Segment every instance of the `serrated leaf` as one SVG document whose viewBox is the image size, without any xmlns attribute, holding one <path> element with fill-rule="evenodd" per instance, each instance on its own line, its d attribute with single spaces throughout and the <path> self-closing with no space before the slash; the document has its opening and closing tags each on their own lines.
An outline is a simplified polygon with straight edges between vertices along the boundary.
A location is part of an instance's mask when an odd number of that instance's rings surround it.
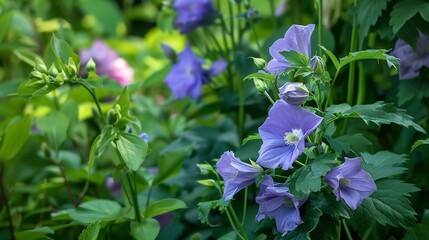
<svg viewBox="0 0 429 240">
<path fill-rule="evenodd" d="M 429 81 L 424 81 L 426 80 L 421 78 L 417 78 L 410 81 L 400 81 L 398 87 L 398 94 L 397 92 L 398 102 L 399 106 L 413 99 L 421 100 L 423 98 L 429 98 Z"/>
<path fill-rule="evenodd" d="M 140 223 L 138 222 L 132 221 L 130 226 L 131 230 L 131 233 L 134 238 L 138 240 L 155 240 L 158 235 L 160 230 L 160 226 L 158 222 L 155 219 L 149 218 L 142 220 L 144 221 Z"/>
<path fill-rule="evenodd" d="M 416 214 L 408 198 L 410 192 L 416 191 L 416 188 L 411 184 L 402 184 L 398 187 L 401 181 L 393 179 L 386 179 L 376 182 L 377 190 L 369 197 L 364 200 L 361 206 L 354 211 L 350 210 L 351 217 L 350 222 L 354 228 L 358 229 L 360 233 L 364 232 L 369 223 L 376 221 L 384 226 L 388 225 L 394 227 L 399 227 L 408 228 L 414 225 L 416 220 L 415 216 Z"/>
<path fill-rule="evenodd" d="M 378 19 L 382 14 L 383 10 L 386 9 L 388 0 L 376 0 L 378 1 L 370 0 L 360 0 L 356 10 L 357 18 L 357 20 L 359 24 L 359 40 L 360 44 L 358 45 L 362 45 L 364 38 L 368 35 L 369 29 L 371 26 L 375 25 Z"/>
<path fill-rule="evenodd" d="M 170 198 L 168 199 L 163 199 L 152 203 L 146 208 L 145 213 L 145 217 L 148 218 L 154 217 L 159 215 L 179 209 L 182 209 L 187 208 L 186 204 L 182 201 L 178 199 Z"/>
<path fill-rule="evenodd" d="M 422 139 L 420 140 L 418 140 L 415 142 L 414 143 L 412 146 L 411 151 L 413 151 L 418 147 L 425 144 L 429 144 L 429 138 L 423 140 Z"/>
<path fill-rule="evenodd" d="M 351 107 L 347 104 L 332 105 L 328 108 L 326 116 L 327 118 L 331 118 L 333 116 L 337 116 L 334 118 L 339 118 L 343 117 L 348 118 L 360 118 L 367 124 L 370 122 L 377 124 L 377 125 L 394 123 L 406 127 L 411 127 L 420 132 L 425 133 L 427 132 L 419 125 L 415 123 L 410 115 L 406 114 L 406 110 L 395 108 L 392 103 L 385 103 L 380 101 L 372 104 L 358 105 Z"/>
<path fill-rule="evenodd" d="M 125 163 L 129 169 L 133 171 L 137 171 L 145 159 L 146 158 L 148 145 L 143 139 L 136 135 L 128 133 L 120 132 L 119 139 L 115 141 L 116 146 L 118 151 L 121 156 L 121 158 Z"/>
<path fill-rule="evenodd" d="M 429 210 L 426 209 L 423 215 L 422 221 L 416 226 L 414 228 L 407 231 L 403 239 L 406 240 L 412 240 L 425 239 L 429 239 L 429 227 L 428 229 L 429 223 Z"/>
<path fill-rule="evenodd" d="M 368 172 L 375 181 L 382 178 L 390 177 L 396 175 L 401 174 L 408 169 L 402 166 L 408 159 L 406 155 L 401 155 L 386 151 L 382 151 L 375 154 L 363 153 L 361 154 L 364 162 L 362 166 L 364 170 Z"/>
<path fill-rule="evenodd" d="M 336 218 L 339 217 L 346 218 L 350 218 L 350 216 L 347 210 L 348 208 L 343 201 L 338 201 L 336 200 L 334 195 L 330 193 L 318 192 L 320 193 L 316 193 L 311 196 L 314 201 L 317 201 L 320 210 L 324 213 Z"/>
<path fill-rule="evenodd" d="M 295 230 L 286 234 L 284 238 L 286 240 L 292 239 L 297 240 L 307 240 L 308 238 L 309 233 L 311 232 L 317 227 L 320 217 L 322 214 L 321 210 L 318 207 L 317 202 L 315 202 L 310 198 L 309 202 L 307 202 L 304 206 L 300 208 L 300 214 L 303 221 L 303 224 L 299 225 Z"/>
<path fill-rule="evenodd" d="M 280 52 L 285 58 L 292 66 L 293 67 L 308 67 L 309 63 L 309 58 L 303 54 L 295 51 L 283 51 L 285 52 Z"/>
<path fill-rule="evenodd" d="M 25 143 L 30 135 L 31 126 L 31 122 L 30 117 L 26 116 L 24 117 L 16 117 L 11 120 L 6 127 L 4 131 L 3 135 L 0 135 L 0 161 L 7 161 L 13 158 L 19 151 Z"/>
<path fill-rule="evenodd" d="M 213 227 L 218 226 L 213 224 L 209 221 L 209 215 L 211 210 L 216 208 L 217 203 L 216 202 L 218 201 L 209 201 L 207 202 L 200 202 L 197 204 L 198 208 L 198 215 L 197 219 L 203 224 L 207 224 L 208 226 Z"/>
<path fill-rule="evenodd" d="M 397 3 L 393 6 L 393 9 L 390 15 L 391 16 L 389 24 L 391 25 L 394 33 L 395 34 L 400 30 L 407 20 L 411 19 L 414 15 L 418 13 L 420 9 L 424 9 L 426 4 L 428 4 L 423 1 L 417 0 L 404 0 Z"/>
<path fill-rule="evenodd" d="M 92 223 L 79 234 L 78 240 L 97 240 L 101 227 L 99 220 L 96 221 Z"/>
<path fill-rule="evenodd" d="M 322 183 L 321 178 L 323 176 L 335 165 L 336 159 L 335 161 L 336 155 L 334 154 L 325 154 L 315 159 L 311 164 L 301 167 L 292 174 L 289 179 L 290 183 L 289 185 L 291 193 L 295 196 L 299 198 L 305 196 L 311 192 L 315 192 L 319 191 Z"/>
<path fill-rule="evenodd" d="M 370 59 L 385 60 L 388 66 L 388 67 L 392 68 L 399 69 L 399 60 L 395 57 L 387 54 L 388 50 L 380 49 L 371 49 L 367 50 L 349 53 L 349 55 L 340 59 L 338 69 L 342 68 L 346 65 L 352 62 L 360 60 L 366 60 Z"/>
</svg>

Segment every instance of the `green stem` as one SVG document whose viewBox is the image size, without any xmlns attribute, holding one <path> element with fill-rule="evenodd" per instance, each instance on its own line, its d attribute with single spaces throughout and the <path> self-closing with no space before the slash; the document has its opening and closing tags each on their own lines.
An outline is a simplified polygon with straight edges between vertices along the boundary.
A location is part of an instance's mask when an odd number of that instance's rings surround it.
<svg viewBox="0 0 429 240">
<path fill-rule="evenodd" d="M 135 190 L 135 186 L 133 186 L 130 175 L 132 173 L 128 173 L 126 174 L 127 178 L 127 182 L 131 191 L 132 196 L 133 206 L 136 218 L 136 221 L 140 223 L 141 221 L 141 216 L 138 201 L 137 194 Z M 134 184 L 136 184 L 135 181 Z"/>
<path fill-rule="evenodd" d="M 342 224 L 344 227 L 344 229 L 349 240 L 353 240 L 353 238 L 347 224 L 346 223 L 344 219 L 342 220 Z"/>
<path fill-rule="evenodd" d="M 274 104 L 275 102 L 268 93 L 267 91 L 264 91 L 264 95 L 268 98 L 271 103 Z"/>
<path fill-rule="evenodd" d="M 105 117 L 103 113 L 99 102 L 93 89 L 89 88 L 88 86 L 84 84 L 79 81 L 77 81 L 80 85 L 84 87 L 90 94 L 92 97 L 96 105 L 102 121 L 102 124 L 105 124 Z"/>
<path fill-rule="evenodd" d="M 1 199 L 4 204 L 8 220 L 9 226 L 10 238 L 11 240 L 15 240 L 14 228 L 13 224 L 12 217 L 10 210 L 9 204 L 6 193 L 3 181 L 3 170 L 4 168 L 1 161 L 3 159 L 0 159 L 0 183 L 1 195 Z"/>
<path fill-rule="evenodd" d="M 249 24 L 250 26 L 255 39 L 255 40 L 258 50 L 259 53 L 261 58 L 264 58 L 264 56 L 261 45 L 260 45 L 257 32 L 256 31 L 254 26 L 253 21 L 252 19 L 249 19 Z"/>
<path fill-rule="evenodd" d="M 339 70 L 338 68 L 335 74 L 332 82 L 329 88 L 328 92 L 328 96 L 326 101 L 325 104 L 324 110 L 326 111 L 326 109 L 327 109 L 329 105 L 332 100 L 332 90 L 338 76 L 340 68 Z"/>
<path fill-rule="evenodd" d="M 240 141 L 243 140 L 244 131 L 244 127 L 245 117 L 244 110 L 245 98 L 243 88 L 243 81 L 240 80 L 240 82 L 238 88 L 239 100 L 239 104 L 238 129 L 239 133 Z"/>
<path fill-rule="evenodd" d="M 363 104 L 364 102 L 366 90 L 366 83 L 365 74 L 362 61 L 361 63 L 360 61 L 358 64 L 358 89 L 357 104 Z"/>
<path fill-rule="evenodd" d="M 298 160 L 294 162 L 301 166 L 305 166 L 305 164 L 300 162 Z"/>
<path fill-rule="evenodd" d="M 148 208 L 150 201 L 152 189 L 152 185 L 149 185 L 147 198 L 146 205 L 146 210 Z"/>
<path fill-rule="evenodd" d="M 340 221 L 337 217 L 339 224 L 336 229 L 337 231 L 337 239 L 340 240 L 341 240 L 341 231 L 342 225 L 341 227 L 342 223 L 341 225 L 341 219 Z"/>
<path fill-rule="evenodd" d="M 356 62 L 351 62 L 349 68 L 348 82 L 347 99 L 347 103 L 350 105 L 354 104 L 353 103 L 353 99 L 355 80 L 355 72 Z M 357 36 L 358 38 L 357 31 L 358 30 L 357 23 L 357 18 L 355 13 L 353 16 L 353 26 L 352 30 L 350 48 L 350 52 L 355 52 L 357 49 Z M 358 1 L 354 0 L 354 4 L 355 8 L 357 4 L 357 2 Z"/>
<path fill-rule="evenodd" d="M 236 215 L 234 210 L 231 205 L 230 203 L 228 206 L 228 208 L 230 211 L 232 218 L 236 225 L 239 229 L 238 228 L 239 235 L 240 235 L 242 239 L 247 240 L 247 236 L 245 232 L 244 231 L 243 227 L 240 223 Z"/>
<path fill-rule="evenodd" d="M 78 203 L 76 199 L 73 194 L 71 187 L 68 181 L 61 163 L 59 159 L 59 155 L 57 150 L 55 156 L 55 159 L 53 159 L 54 162 L 58 167 L 60 171 L 62 179 L 63 177 L 65 187 L 67 191 L 70 198 L 71 199 L 74 206 L 76 208 L 78 207 Z"/>
<path fill-rule="evenodd" d="M 318 0 L 317 8 L 318 12 L 318 37 L 319 45 L 322 46 L 323 46 L 323 0 Z M 320 46 L 319 48 L 320 52 L 319 54 L 321 55 L 323 51 Z"/>
<path fill-rule="evenodd" d="M 245 226 L 244 225 L 247 209 L 247 203 L 248 189 L 249 188 L 245 187 L 244 194 L 243 210 L 243 214 L 241 224 L 241 226 Z"/>
</svg>

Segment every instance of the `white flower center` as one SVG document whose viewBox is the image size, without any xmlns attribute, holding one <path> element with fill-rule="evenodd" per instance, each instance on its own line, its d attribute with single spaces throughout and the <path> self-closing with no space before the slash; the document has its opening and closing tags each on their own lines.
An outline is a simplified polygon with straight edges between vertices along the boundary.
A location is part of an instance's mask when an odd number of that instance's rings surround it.
<svg viewBox="0 0 429 240">
<path fill-rule="evenodd" d="M 349 186 L 351 181 L 352 180 L 345 178 L 343 178 L 339 180 L 339 183 L 340 187 L 345 188 Z"/>
<path fill-rule="evenodd" d="M 303 133 L 301 129 L 292 129 L 292 131 L 290 132 L 286 132 L 284 135 L 284 140 L 286 144 L 292 146 L 296 146 L 302 138 L 303 137 Z"/>
</svg>

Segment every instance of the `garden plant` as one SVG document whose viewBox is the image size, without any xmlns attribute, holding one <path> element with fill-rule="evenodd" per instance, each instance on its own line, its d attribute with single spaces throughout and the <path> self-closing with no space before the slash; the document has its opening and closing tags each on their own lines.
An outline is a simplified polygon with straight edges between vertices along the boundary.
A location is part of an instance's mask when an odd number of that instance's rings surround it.
<svg viewBox="0 0 429 240">
<path fill-rule="evenodd" d="M 0 239 L 75 239 L 84 240 L 107 239 L 244 239 L 429 239 L 429 90 L 429 2 L 421 0 L 166 0 L 0 0 Z"/>
</svg>

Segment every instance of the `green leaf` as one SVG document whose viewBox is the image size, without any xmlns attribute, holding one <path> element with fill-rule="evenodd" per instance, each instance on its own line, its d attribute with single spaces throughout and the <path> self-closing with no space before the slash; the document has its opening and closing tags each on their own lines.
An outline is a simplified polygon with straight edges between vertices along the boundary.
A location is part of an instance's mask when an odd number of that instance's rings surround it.
<svg viewBox="0 0 429 240">
<path fill-rule="evenodd" d="M 255 140 L 260 140 L 261 138 L 262 137 L 258 134 L 255 134 L 251 135 L 247 137 L 244 139 L 243 138 L 243 142 L 242 145 L 246 144 L 248 141 Z"/>
<path fill-rule="evenodd" d="M 429 210 L 426 209 L 423 215 L 423 217 L 421 223 L 420 223 L 412 229 L 409 229 L 406 233 L 403 239 L 406 240 L 412 240 L 425 239 L 429 239 L 429 227 L 428 229 L 429 223 Z"/>
<path fill-rule="evenodd" d="M 92 168 L 95 162 L 98 157 L 97 156 L 97 147 L 99 143 L 101 136 L 101 134 L 97 136 L 93 142 L 93 144 L 91 145 L 89 157 L 88 164 L 88 178 L 91 173 Z M 103 150 L 104 152 L 104 149 Z"/>
<path fill-rule="evenodd" d="M 418 147 L 425 144 L 429 144 L 429 138 L 425 139 L 418 140 L 415 142 L 414 143 L 412 146 L 411 151 L 413 151 Z"/>
<path fill-rule="evenodd" d="M 128 87 L 124 87 L 123 92 L 122 90 L 121 94 L 118 99 L 113 106 L 114 106 L 117 104 L 121 107 L 120 112 L 123 117 L 127 117 L 129 116 L 130 102 L 130 97 L 127 88 Z"/>
<path fill-rule="evenodd" d="M 420 9 L 424 9 L 426 8 L 428 3 L 418 0 L 404 0 L 397 3 L 393 6 L 393 9 L 390 15 L 391 16 L 389 24 L 391 25 L 394 33 L 395 34 L 400 30 L 407 20 L 411 19 L 414 15 L 418 13 Z"/>
<path fill-rule="evenodd" d="M 10 25 L 11 27 L 12 20 L 14 13 L 13 11 L 5 11 L 0 17 L 0 42 L 3 42 L 3 40 L 6 36 L 9 31 Z"/>
<path fill-rule="evenodd" d="M 158 222 L 154 219 L 150 218 L 146 219 L 144 219 L 142 223 L 137 223 L 139 222 L 132 221 L 130 225 L 131 231 L 132 236 L 136 239 L 139 240 L 155 240 L 158 235 L 160 230 L 160 226 Z"/>
<path fill-rule="evenodd" d="M 59 111 L 54 111 L 47 116 L 37 119 L 36 122 L 37 127 L 43 132 L 49 145 L 53 150 L 58 151 L 61 147 L 64 142 L 67 138 L 67 132 L 69 124 L 69 118 L 63 113 Z"/>
<path fill-rule="evenodd" d="M 202 224 L 206 224 L 211 227 L 214 227 L 218 225 L 212 224 L 209 220 L 209 216 L 211 209 L 215 209 L 218 204 L 217 201 L 210 201 L 206 202 L 200 202 L 197 204 L 198 208 L 198 219 Z"/>
<path fill-rule="evenodd" d="M 164 8 L 160 13 L 157 18 L 157 25 L 162 31 L 167 32 L 169 33 L 173 31 L 174 27 L 174 20 L 176 17 L 176 13 L 170 8 Z"/>
<path fill-rule="evenodd" d="M 96 89 L 97 88 L 101 88 L 103 87 L 103 83 L 100 77 L 94 72 L 89 72 L 88 75 L 89 76 L 85 79 L 81 79 L 77 80 L 82 84 L 85 85 L 89 88 L 91 89 L 92 88 Z"/>
<path fill-rule="evenodd" d="M 386 61 L 388 66 L 391 68 L 399 69 L 399 60 L 395 57 L 387 54 L 388 50 L 380 49 L 371 49 L 367 50 L 349 53 L 349 55 L 340 59 L 339 65 L 337 70 L 342 68 L 346 65 L 352 62 L 360 60 L 375 59 L 380 60 L 384 60 Z"/>
<path fill-rule="evenodd" d="M 281 53 L 285 58 L 292 66 L 293 67 L 308 67 L 309 63 L 309 58 L 303 54 L 295 51 L 283 51 L 285 52 L 281 52 Z"/>
<path fill-rule="evenodd" d="M 15 233 L 15 236 L 16 240 L 33 240 L 39 239 L 44 237 L 48 234 L 54 234 L 54 230 L 51 228 L 44 226 L 46 227 L 41 227 L 28 230 L 22 231 Z"/>
<path fill-rule="evenodd" d="M 243 80 L 248 80 L 257 79 L 264 80 L 265 83 L 271 83 L 275 81 L 275 76 L 273 75 L 260 72 L 256 72 L 246 76 Z"/>
<path fill-rule="evenodd" d="M 377 21 L 382 14 L 383 10 L 386 9 L 388 0 L 379 0 L 375 1 L 371 0 L 360 0 L 356 10 L 357 20 L 359 24 L 359 38 L 360 46 L 362 45 L 363 41 L 369 32 L 369 28 L 377 23 Z"/>
<path fill-rule="evenodd" d="M 91 223 L 98 220 L 103 221 L 108 221 L 116 219 L 118 214 L 120 213 L 121 207 L 118 203 L 114 201 L 101 199 L 97 199 L 80 204 L 78 208 L 68 210 L 69 216 L 74 220 L 78 222 L 86 224 Z"/>
<path fill-rule="evenodd" d="M 416 214 L 408 198 L 411 195 L 408 193 L 417 191 L 417 189 L 414 185 L 405 183 L 399 180 L 393 179 L 385 179 L 376 182 L 377 186 L 377 190 L 369 197 L 364 200 L 362 205 L 354 211 L 350 210 L 351 219 L 350 220 L 351 225 L 362 234 L 367 230 L 367 227 L 370 223 L 375 221 L 384 226 L 388 225 L 394 227 L 399 227 L 408 228 L 414 225 L 416 220 L 415 216 Z"/>
<path fill-rule="evenodd" d="M 157 158 L 158 168 L 158 172 L 154 179 L 152 184 L 155 185 L 159 184 L 174 176 L 178 174 L 181 168 L 183 160 L 184 160 L 185 156 L 189 153 L 190 149 L 191 148 L 187 147 L 185 148 L 180 148 L 166 152 L 162 153 L 158 159 Z"/>
<path fill-rule="evenodd" d="M 413 99 L 421 100 L 421 99 L 425 98 L 429 98 L 429 81 L 425 81 L 427 80 L 422 78 L 416 78 L 418 79 L 414 79 L 411 81 L 400 81 L 398 87 L 398 91 L 397 95 L 398 99 L 398 104 L 401 105 Z"/>
<path fill-rule="evenodd" d="M 170 198 L 166 199 L 163 199 L 152 203 L 146 208 L 145 213 L 145 218 L 149 218 L 157 216 L 174 210 L 187 208 L 186 204 L 182 201 L 178 199 Z"/>
<path fill-rule="evenodd" d="M 347 210 L 348 208 L 343 201 L 337 201 L 335 197 L 332 193 L 320 192 L 312 194 L 312 199 L 318 203 L 319 208 L 323 213 L 331 216 L 335 218 L 341 217 L 344 218 L 350 218 L 350 216 Z"/>
<path fill-rule="evenodd" d="M 233 240 L 237 239 L 237 233 L 236 231 L 232 231 L 230 232 L 225 234 L 218 238 L 216 239 L 219 240 Z"/>
<path fill-rule="evenodd" d="M 319 45 L 319 46 L 328 56 L 331 60 L 337 70 L 338 70 L 339 64 L 338 60 L 334 54 L 329 50 L 324 47 Z"/>
<path fill-rule="evenodd" d="M 363 153 L 361 154 L 364 162 L 363 167 L 366 171 L 370 173 L 371 177 L 375 180 L 401 174 L 408 169 L 402 166 L 408 159 L 406 155 L 401 155 L 386 151 L 382 151 L 375 154 Z"/>
<path fill-rule="evenodd" d="M 16 117 L 11 120 L 6 127 L 2 136 L 0 136 L 0 161 L 7 161 L 13 158 L 19 151 L 25 143 L 30 135 L 31 126 L 31 122 L 30 117 L 27 116 L 23 117 Z"/>
<path fill-rule="evenodd" d="M 134 171 L 138 170 L 145 159 L 147 154 L 147 148 L 148 148 L 147 144 L 143 139 L 136 135 L 122 132 L 119 136 L 119 139 L 115 143 L 122 160 L 124 161 L 128 168 Z"/>
<path fill-rule="evenodd" d="M 336 161 L 336 154 L 325 154 L 315 159 L 309 164 L 301 167 L 292 174 L 289 179 L 290 183 L 289 185 L 291 193 L 298 198 L 303 197 L 311 192 L 316 192 L 320 190 L 321 184 L 321 177 L 325 175 L 335 165 Z"/>
<path fill-rule="evenodd" d="M 58 70 L 62 70 L 64 69 L 64 65 L 68 63 L 69 59 L 71 57 L 78 68 L 80 64 L 80 59 L 78 55 L 77 54 L 73 52 L 73 50 L 65 40 L 57 38 L 53 33 L 50 43 L 50 47 L 51 47 L 54 58 L 54 63 Z"/>
<path fill-rule="evenodd" d="M 424 7 L 419 10 L 421 17 L 427 22 L 429 22 L 429 4 L 426 4 Z"/>
<path fill-rule="evenodd" d="M 78 240 L 97 240 L 101 227 L 99 220 L 96 221 L 92 223 L 79 234 Z"/>
<path fill-rule="evenodd" d="M 411 116 L 406 114 L 406 110 L 395 108 L 392 103 L 385 103 L 381 101 L 372 104 L 358 105 L 351 107 L 347 104 L 332 105 L 328 108 L 326 116 L 329 122 L 329 118 L 333 118 L 338 119 L 343 117 L 346 118 L 361 118 L 367 125 L 370 121 L 378 125 L 383 124 L 387 124 L 394 123 L 406 127 L 413 127 L 414 129 L 423 133 L 426 133 L 424 129 L 419 125 L 414 122 Z"/>
</svg>

